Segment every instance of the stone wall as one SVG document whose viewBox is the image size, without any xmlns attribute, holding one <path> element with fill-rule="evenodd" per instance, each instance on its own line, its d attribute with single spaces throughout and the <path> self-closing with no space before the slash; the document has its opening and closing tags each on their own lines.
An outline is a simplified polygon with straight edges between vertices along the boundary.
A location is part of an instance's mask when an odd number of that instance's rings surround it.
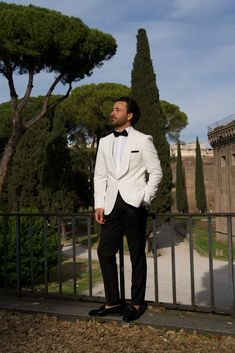
<svg viewBox="0 0 235 353">
<path fill-rule="evenodd" d="M 210 155 L 210 156 L 205 155 L 202 156 L 203 162 L 203 167 L 205 186 L 207 202 L 208 211 L 215 211 L 215 174 L 214 157 Z M 195 156 L 182 156 L 182 161 L 185 172 L 186 181 L 187 199 L 188 197 L 189 212 L 197 212 L 195 196 Z M 173 175 L 173 181 L 175 184 L 176 178 L 176 161 L 171 163 Z M 175 202 L 172 208 L 172 212 L 176 212 L 176 206 Z M 173 198 L 175 199 L 175 187 L 172 191 Z"/>
<path fill-rule="evenodd" d="M 215 172 L 215 207 L 217 212 L 235 212 L 235 139 L 235 116 L 232 116 L 233 120 L 225 124 L 221 124 L 213 129 L 208 134 L 208 138 L 210 143 L 214 150 Z M 217 238 L 224 239 L 226 240 L 227 230 L 227 217 L 218 217 L 216 220 L 216 232 Z M 235 237 L 235 219 L 233 216 L 232 223 L 232 233 Z"/>
</svg>

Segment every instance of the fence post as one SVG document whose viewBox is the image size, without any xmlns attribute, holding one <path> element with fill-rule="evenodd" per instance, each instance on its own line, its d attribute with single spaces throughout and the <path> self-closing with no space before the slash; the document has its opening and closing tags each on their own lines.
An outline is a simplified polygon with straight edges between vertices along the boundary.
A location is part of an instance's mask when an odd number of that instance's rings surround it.
<svg viewBox="0 0 235 353">
<path fill-rule="evenodd" d="M 20 297 L 21 295 L 21 261 L 20 250 L 21 252 L 20 245 L 20 217 L 19 213 L 16 217 L 16 272 L 17 288 L 17 292 Z"/>
<path fill-rule="evenodd" d="M 172 291 L 173 303 L 175 306 L 177 301 L 176 292 L 176 275 L 175 256 L 175 221 L 174 217 L 171 217 L 170 222 L 171 234 L 170 232 L 171 238 L 170 236 L 171 246 L 171 252 L 172 276 Z"/>
<path fill-rule="evenodd" d="M 44 246 L 44 271 L 45 289 L 46 295 L 48 295 L 48 248 L 47 231 L 47 221 L 45 216 L 43 216 L 43 228 Z"/>
<path fill-rule="evenodd" d="M 72 216 L 72 244 L 73 268 L 73 294 L 77 295 L 77 283 L 76 266 L 77 266 L 76 261 L 76 247 L 75 230 L 75 216 Z"/>
<path fill-rule="evenodd" d="M 211 216 L 208 216 L 208 246 L 209 264 L 210 283 L 210 294 L 211 306 L 214 311 L 215 309 L 215 298 L 214 281 L 213 262 L 213 248 L 212 229 L 212 221 Z"/>
<path fill-rule="evenodd" d="M 195 287 L 194 268 L 194 253 L 193 242 L 192 223 L 192 216 L 190 216 L 188 222 L 189 241 L 190 262 L 190 271 L 191 289 L 191 303 L 194 308 L 195 306 Z"/>
<path fill-rule="evenodd" d="M 61 225 L 62 219 L 58 214 L 57 216 L 57 227 L 58 231 L 57 238 L 57 254 L 58 262 L 57 266 L 58 272 L 59 292 L 59 295 L 62 295 L 62 259 L 61 239 Z"/>
<path fill-rule="evenodd" d="M 88 244 L 88 262 L 89 280 L 89 296 L 92 296 L 92 253 L 91 249 L 92 245 L 91 238 L 91 219 L 89 215 L 87 218 L 87 226 Z"/>
<path fill-rule="evenodd" d="M 4 287 L 7 292 L 8 290 L 8 281 L 7 270 L 7 266 L 8 244 L 8 239 L 9 229 L 8 225 L 9 219 L 5 214 L 3 217 L 3 237 L 4 255 Z"/>
<path fill-rule="evenodd" d="M 153 250 L 154 268 L 154 285 L 155 299 L 155 303 L 157 303 L 159 302 L 158 283 L 158 272 L 157 253 L 157 225 L 156 216 L 155 214 L 151 214 L 152 218 L 152 223 L 153 241 Z"/>
<path fill-rule="evenodd" d="M 228 259 L 229 275 L 230 279 L 229 281 L 231 288 L 232 303 L 231 312 L 231 316 L 234 317 L 235 317 L 235 288 L 234 273 L 233 254 L 233 248 L 232 229 L 232 218 L 231 216 L 227 216 L 227 226 L 228 246 Z"/>
<path fill-rule="evenodd" d="M 33 217 L 29 216 L 29 234 L 30 258 L 30 266 L 31 284 L 31 289 L 34 294 L 34 250 L 33 243 L 34 245 L 33 236 L 33 223 L 32 218 Z"/>
</svg>

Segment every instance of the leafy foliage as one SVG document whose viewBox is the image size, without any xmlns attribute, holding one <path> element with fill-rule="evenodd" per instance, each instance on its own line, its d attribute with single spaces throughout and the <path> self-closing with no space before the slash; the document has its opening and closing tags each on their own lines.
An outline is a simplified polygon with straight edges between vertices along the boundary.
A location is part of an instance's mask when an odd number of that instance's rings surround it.
<svg viewBox="0 0 235 353">
<path fill-rule="evenodd" d="M 26 216 L 20 216 L 19 238 L 20 258 L 20 275 L 21 285 L 31 285 L 31 266 L 35 284 L 40 276 L 44 276 L 45 270 L 44 265 L 47 260 L 48 271 L 57 264 L 57 256 L 58 252 L 57 247 L 57 236 L 54 230 L 47 224 L 47 234 L 45 239 L 44 234 L 44 225 L 41 217 L 37 216 L 32 217 L 32 222 L 30 226 L 30 217 Z M 0 287 L 4 285 L 3 281 L 6 270 L 7 276 L 7 283 L 9 287 L 16 287 L 17 275 L 16 271 L 17 265 L 17 254 L 16 231 L 16 226 L 17 220 L 16 216 L 10 216 L 7 221 L 2 218 L 0 222 L 0 275 L 1 283 Z M 30 237 L 30 227 L 33 230 Z M 4 241 L 5 243 L 5 251 L 4 252 Z M 5 256 L 5 252 L 6 251 L 6 258 Z"/>
<path fill-rule="evenodd" d="M 7 79 L 9 88 L 12 106 L 11 124 L 11 133 L 4 150 L 0 163 L 0 194 L 2 193 L 10 162 L 17 146 L 27 130 L 43 118 L 48 111 L 52 110 L 68 96 L 72 88 L 72 83 L 92 74 L 93 68 L 102 66 L 103 61 L 111 58 L 116 53 L 116 43 L 113 37 L 94 29 L 90 29 L 78 18 L 65 16 L 58 12 L 30 5 L 25 6 L 0 2 L 0 73 Z M 28 120 L 24 120 L 24 112 L 32 92 L 34 76 L 42 71 L 54 73 L 55 77 L 43 99 L 39 108 Z M 27 74 L 28 78 L 23 97 L 19 102 L 14 80 L 17 75 Z M 58 83 L 68 84 L 66 93 L 53 102 L 49 99 Z"/>
<path fill-rule="evenodd" d="M 183 112 L 181 112 L 179 107 L 176 105 L 163 100 L 160 101 L 161 108 L 164 114 L 166 120 L 165 127 L 166 134 L 167 134 L 169 139 L 174 141 L 178 141 L 180 136 L 180 131 L 187 126 L 188 120 L 187 115 Z"/>
<path fill-rule="evenodd" d="M 111 127 L 110 120 L 110 114 L 113 105 L 114 99 L 124 95 L 129 95 L 130 90 L 127 86 L 115 83 L 101 83 L 99 84 L 94 84 L 84 85 L 73 90 L 69 98 L 61 105 L 65 115 L 71 120 L 71 129 L 70 140 L 76 144 L 81 141 L 82 136 L 90 141 L 93 148 L 102 136 L 110 132 Z"/>
<path fill-rule="evenodd" d="M 33 68 L 34 73 L 38 73 L 42 70 L 52 71 L 63 74 L 63 81 L 64 83 L 82 79 L 87 75 L 91 75 L 92 69 L 96 66 L 100 67 L 103 60 L 108 60 L 115 54 L 116 48 L 115 40 L 109 35 L 97 30 L 90 29 L 78 18 L 65 16 L 58 12 L 34 6 L 33 5 L 25 6 L 4 3 L 0 3 L 0 72 L 7 77 L 9 67 L 21 74 L 26 73 Z"/>
<path fill-rule="evenodd" d="M 89 151 L 85 148 L 79 147 L 72 149 L 68 147 L 67 135 L 69 127 L 65 117 L 58 108 L 49 112 L 45 118 L 26 132 L 17 147 L 16 152 L 12 161 L 8 176 L 7 188 L 5 195 L 5 207 L 7 206 L 10 211 L 18 211 L 22 208 L 31 207 L 46 211 L 53 211 L 74 212 L 80 207 L 87 207 L 92 203 L 91 198 L 91 189 L 89 177 L 89 169 L 90 158 Z M 24 117 L 26 121 L 37 109 L 43 98 L 31 98 L 24 112 Z M 10 103 L 4 103 L 4 118 L 7 122 L 10 121 L 10 111 L 6 107 L 10 107 Z M 4 126 L 0 125 L 0 131 L 4 131 Z M 52 100 L 58 98 L 52 96 Z"/>
</svg>

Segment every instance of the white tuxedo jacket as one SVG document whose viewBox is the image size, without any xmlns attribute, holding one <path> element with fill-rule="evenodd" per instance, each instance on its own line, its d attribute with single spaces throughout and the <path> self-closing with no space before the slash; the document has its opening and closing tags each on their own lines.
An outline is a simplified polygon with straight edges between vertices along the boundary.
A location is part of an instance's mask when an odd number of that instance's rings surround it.
<svg viewBox="0 0 235 353">
<path fill-rule="evenodd" d="M 112 134 L 100 139 L 95 168 L 94 179 L 94 187 L 95 209 L 99 208 L 103 208 L 106 215 L 112 212 L 118 192 L 119 191 L 122 198 L 125 202 L 135 207 L 139 207 L 143 201 L 150 204 L 151 200 L 155 197 L 159 183 L 162 177 L 162 171 L 157 152 L 152 141 L 152 137 L 144 134 L 130 127 L 129 132 L 125 146 L 123 150 L 123 154 L 119 172 L 117 172 L 113 156 L 113 149 L 114 135 Z M 146 178 L 146 171 L 148 175 L 148 182 Z"/>
</svg>

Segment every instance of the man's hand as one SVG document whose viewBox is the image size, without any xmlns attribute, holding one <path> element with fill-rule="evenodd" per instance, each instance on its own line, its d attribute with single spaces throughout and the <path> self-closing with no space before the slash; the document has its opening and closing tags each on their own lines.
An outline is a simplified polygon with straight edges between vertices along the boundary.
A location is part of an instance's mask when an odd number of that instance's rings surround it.
<svg viewBox="0 0 235 353">
<path fill-rule="evenodd" d="M 104 210 L 103 208 L 99 208 L 95 210 L 95 219 L 98 224 L 103 224 L 105 223 L 104 216 Z"/>
<path fill-rule="evenodd" d="M 144 202 L 143 200 L 141 205 L 148 211 L 150 210 L 150 204 L 145 201 Z"/>
</svg>

